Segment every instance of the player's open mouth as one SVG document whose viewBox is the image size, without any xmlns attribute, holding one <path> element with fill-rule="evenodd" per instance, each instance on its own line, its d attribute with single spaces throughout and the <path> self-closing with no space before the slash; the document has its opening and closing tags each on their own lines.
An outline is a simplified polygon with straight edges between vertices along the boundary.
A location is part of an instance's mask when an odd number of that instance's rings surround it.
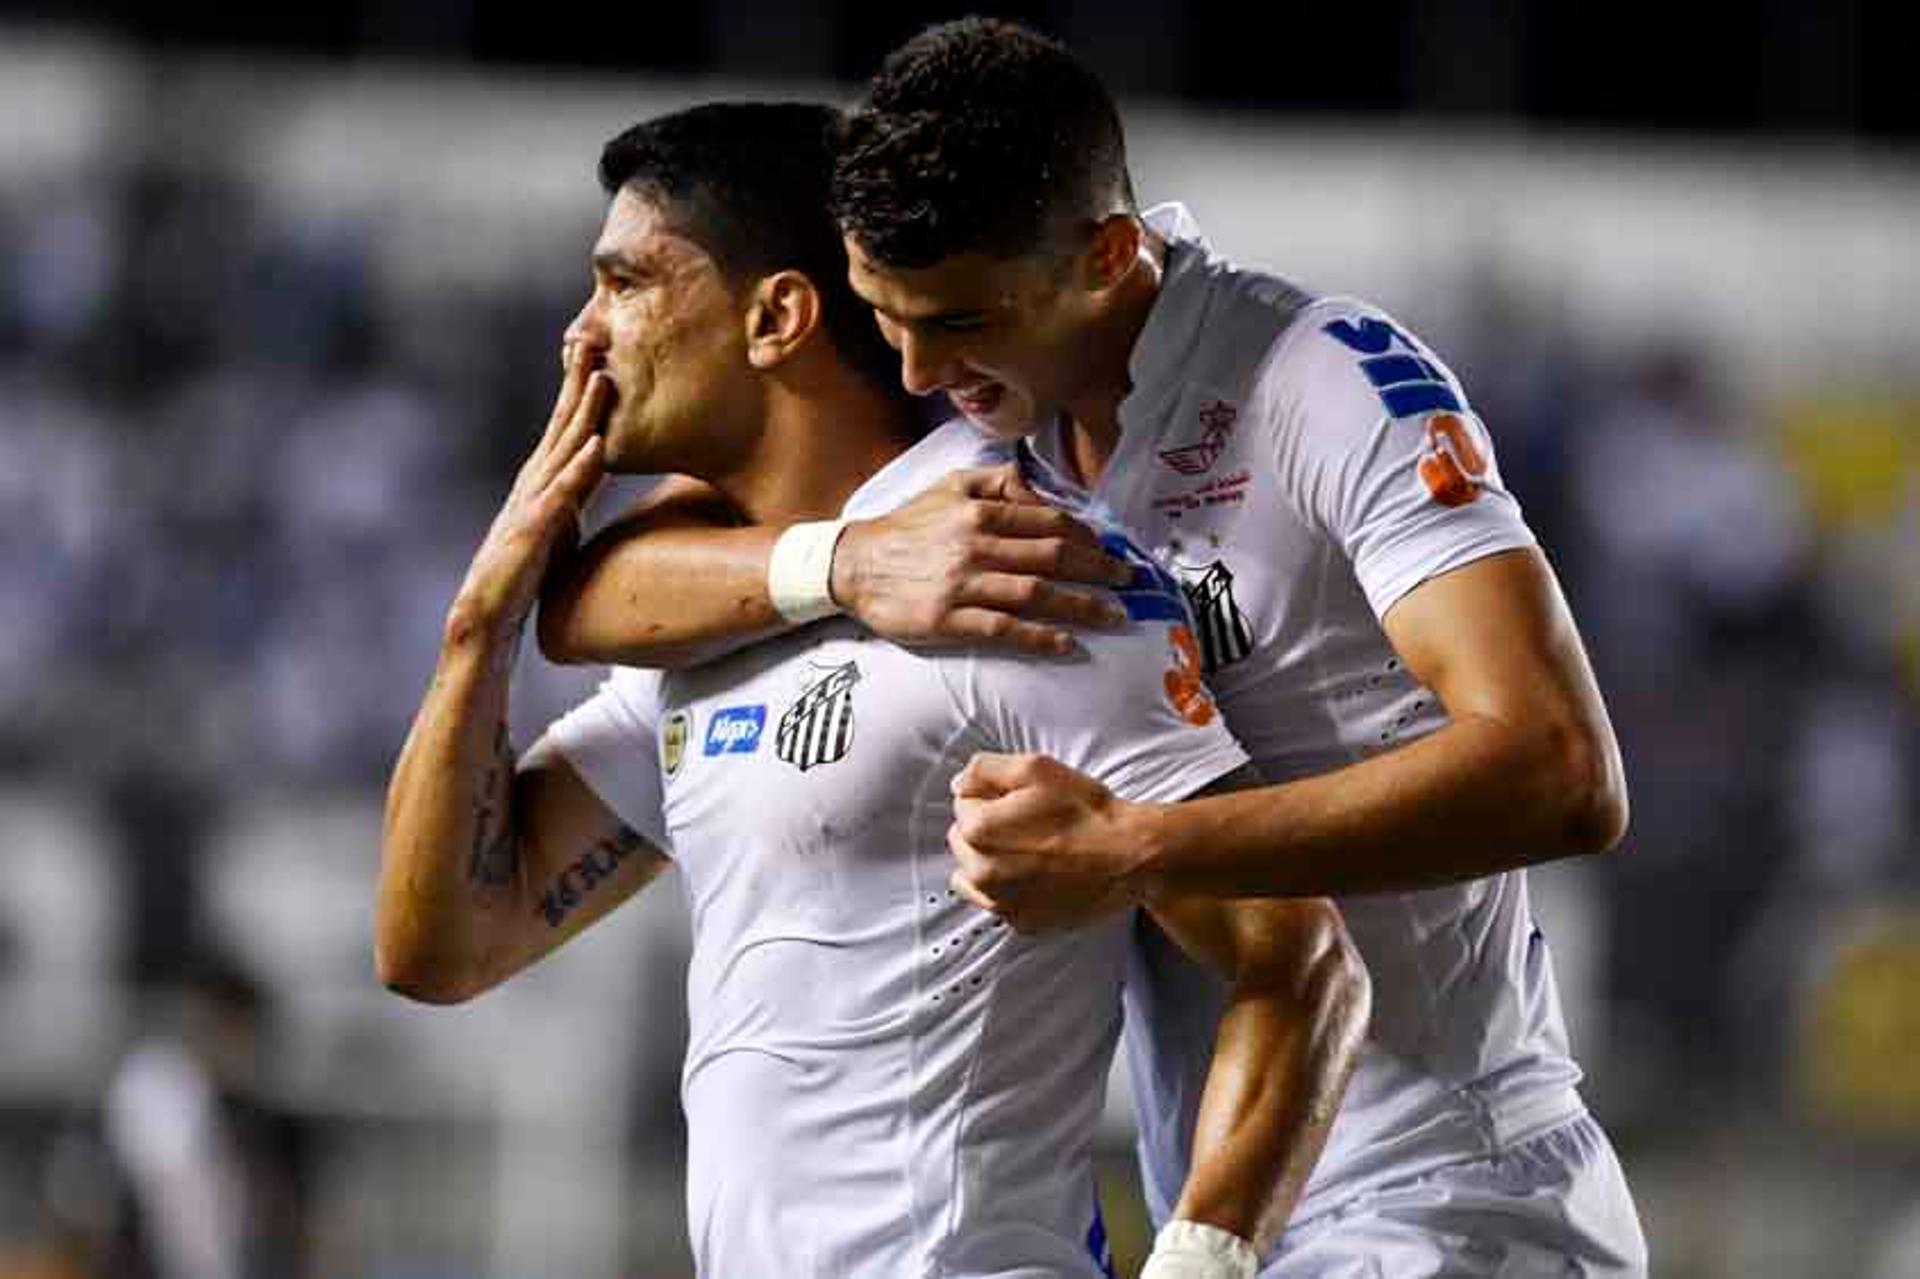
<svg viewBox="0 0 1920 1279">
<path fill-rule="evenodd" d="M 997 383 L 985 383 L 963 392 L 957 389 L 949 389 L 948 394 L 950 399 L 962 413 L 971 416 L 984 416 L 991 413 L 999 404 L 1004 394 L 1004 387 Z"/>
</svg>

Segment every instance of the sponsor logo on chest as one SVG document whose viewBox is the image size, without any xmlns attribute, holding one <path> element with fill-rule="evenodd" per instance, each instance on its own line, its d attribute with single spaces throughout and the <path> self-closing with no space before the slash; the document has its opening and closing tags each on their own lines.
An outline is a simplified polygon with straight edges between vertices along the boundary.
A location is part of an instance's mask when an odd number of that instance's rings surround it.
<svg viewBox="0 0 1920 1279">
<path fill-rule="evenodd" d="M 1201 509 L 1244 503 L 1252 476 L 1248 468 L 1229 465 L 1226 474 L 1214 474 L 1227 454 L 1236 428 L 1238 409 L 1227 401 L 1214 399 L 1198 412 L 1198 432 L 1172 447 L 1156 453 L 1164 468 L 1197 483 L 1179 484 L 1154 496 L 1152 504 L 1156 513 L 1171 521 Z"/>
<path fill-rule="evenodd" d="M 758 750 L 766 719 L 766 707 L 763 703 L 724 708 L 716 713 L 709 724 L 704 746 L 704 755 L 711 756 L 730 754 L 750 754 Z"/>
<path fill-rule="evenodd" d="M 1166 519 L 1176 521 L 1187 515 L 1211 508 L 1240 506 L 1246 502 L 1251 481 L 1251 471 L 1240 469 L 1229 474 L 1211 478 L 1198 485 L 1179 488 L 1154 495 L 1152 505 L 1155 513 Z"/>
<path fill-rule="evenodd" d="M 1200 429 L 1197 438 L 1158 452 L 1158 456 L 1165 466 L 1184 476 L 1197 476 L 1208 473 L 1218 462 L 1232 436 L 1237 415 L 1236 407 L 1222 400 L 1214 400 L 1200 410 L 1198 416 Z"/>
</svg>

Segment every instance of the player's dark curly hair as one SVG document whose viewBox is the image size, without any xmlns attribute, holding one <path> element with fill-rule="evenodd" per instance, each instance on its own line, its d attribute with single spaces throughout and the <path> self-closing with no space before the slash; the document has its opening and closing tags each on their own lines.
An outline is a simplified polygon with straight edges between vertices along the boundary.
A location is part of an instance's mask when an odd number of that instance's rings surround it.
<svg viewBox="0 0 1920 1279">
<path fill-rule="evenodd" d="M 706 249 L 731 284 L 740 286 L 787 268 L 804 273 L 821 295 L 822 322 L 838 354 L 879 386 L 895 392 L 899 386 L 899 360 L 880 336 L 867 307 L 850 289 L 842 237 L 828 211 L 828 193 L 841 112 L 819 104 L 727 102 L 698 106 L 636 124 L 605 144 L 599 162 L 599 182 L 610 196 L 627 187 L 667 208 L 678 230 Z"/>
<path fill-rule="evenodd" d="M 928 28 L 888 56 L 861 106 L 848 117 L 833 178 L 831 204 L 835 218 L 867 254 L 892 267 L 920 268 L 961 253 L 979 251 L 1002 259 L 1073 246 L 1076 233 L 1099 218 L 1134 207 L 1118 110 L 1101 81 L 1060 42 L 1008 21 L 970 17 Z"/>
</svg>

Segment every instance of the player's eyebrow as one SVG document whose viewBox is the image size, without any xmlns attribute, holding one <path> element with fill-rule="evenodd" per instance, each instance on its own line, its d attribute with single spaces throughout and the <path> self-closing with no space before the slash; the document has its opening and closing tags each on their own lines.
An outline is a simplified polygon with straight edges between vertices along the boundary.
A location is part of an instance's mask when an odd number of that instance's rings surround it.
<svg viewBox="0 0 1920 1279">
<path fill-rule="evenodd" d="M 908 314 L 890 308 L 872 304 L 875 311 L 894 323 L 912 328 L 918 328 L 945 324 L 978 322 L 985 319 L 987 312 L 986 308 L 950 308 L 929 311 L 917 314 Z"/>
<path fill-rule="evenodd" d="M 613 249 L 602 249 L 596 251 L 591 259 L 594 269 L 599 272 L 610 274 L 618 273 L 631 275 L 644 273 L 648 268 L 648 264 L 634 258 L 619 250 Z"/>
</svg>

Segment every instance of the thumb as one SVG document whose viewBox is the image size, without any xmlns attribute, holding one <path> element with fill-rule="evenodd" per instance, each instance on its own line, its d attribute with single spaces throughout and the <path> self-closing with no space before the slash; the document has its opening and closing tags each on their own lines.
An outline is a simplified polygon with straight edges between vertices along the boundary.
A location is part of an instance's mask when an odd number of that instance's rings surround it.
<svg viewBox="0 0 1920 1279">
<path fill-rule="evenodd" d="M 964 472 L 960 478 L 960 491 L 966 497 L 978 500 L 1038 504 L 1044 501 L 1022 478 L 1017 463 L 1008 462 L 989 467 L 977 468 Z"/>
<path fill-rule="evenodd" d="M 983 800 L 998 798 L 1014 790 L 1021 784 L 1019 756 L 979 751 L 973 755 L 966 766 L 951 782 L 952 793 L 958 798 Z"/>
</svg>

